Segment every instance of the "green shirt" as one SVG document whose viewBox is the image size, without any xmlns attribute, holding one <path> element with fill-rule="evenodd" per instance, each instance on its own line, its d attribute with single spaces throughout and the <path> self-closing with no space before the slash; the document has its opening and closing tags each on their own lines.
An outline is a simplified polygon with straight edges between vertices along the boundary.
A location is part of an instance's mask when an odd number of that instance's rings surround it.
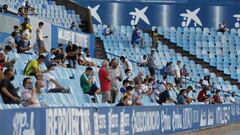
<svg viewBox="0 0 240 135">
<path fill-rule="evenodd" d="M 80 82 L 81 88 L 82 88 L 84 93 L 88 93 L 86 92 L 90 91 L 91 87 L 91 83 L 90 85 L 88 81 L 88 76 L 87 78 L 86 74 L 82 74 L 80 78 Z"/>
</svg>

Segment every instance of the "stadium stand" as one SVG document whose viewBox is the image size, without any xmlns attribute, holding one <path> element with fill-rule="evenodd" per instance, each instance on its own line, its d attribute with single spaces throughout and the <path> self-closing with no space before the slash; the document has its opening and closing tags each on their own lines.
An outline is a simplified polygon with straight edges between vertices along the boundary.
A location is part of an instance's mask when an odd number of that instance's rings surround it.
<svg viewBox="0 0 240 135">
<path fill-rule="evenodd" d="M 155 37 L 150 33 L 137 28 L 138 26 L 113 25 L 93 24 L 94 35 L 100 42 L 102 48 L 101 53 L 106 55 L 99 59 L 90 55 L 92 53 L 91 46 L 81 46 L 66 35 L 68 40 L 63 43 L 58 39 L 53 39 L 55 32 L 49 36 L 55 45 L 45 44 L 44 38 L 48 38 L 42 29 L 46 21 L 56 29 L 64 28 L 68 33 L 73 32 L 77 35 L 93 35 L 89 33 L 83 33 L 80 27 L 74 24 L 81 24 L 82 17 L 74 10 L 70 10 L 64 6 L 57 5 L 55 1 L 49 0 L 29 0 L 30 6 L 24 0 L 17 1 L 13 0 L 0 0 L 0 5 L 7 4 L 13 13 L 17 13 L 21 7 L 29 6 L 35 11 L 25 15 L 16 14 L 10 15 L 6 12 L 0 13 L 4 17 L 13 17 L 25 22 L 21 24 L 14 24 L 21 30 L 12 32 L 0 31 L 0 95 L 0 114 L 5 114 L 0 117 L 4 124 L 7 118 L 12 117 L 14 123 L 18 122 L 12 131 L 2 130 L 0 134 L 10 133 L 15 134 L 29 133 L 28 128 L 35 128 L 38 119 L 44 129 L 36 128 L 36 134 L 73 134 L 98 134 L 106 122 L 105 117 L 109 118 L 108 131 L 104 130 L 105 134 L 112 134 L 115 127 L 116 134 L 171 134 L 181 132 L 197 130 L 213 126 L 214 122 L 219 125 L 238 122 L 240 94 L 238 86 L 220 76 L 173 49 L 158 38 L 159 36 L 175 44 L 196 57 L 203 60 L 228 75 L 240 82 L 238 63 L 239 30 L 233 29 L 229 32 L 221 33 L 214 29 L 204 28 L 163 27 L 159 26 Z M 126 133 L 123 125 L 123 131 L 116 125 L 126 122 L 126 126 L 139 126 L 140 128 L 133 127 Z M 37 19 L 39 25 L 33 29 L 28 17 Z M 40 47 L 51 46 L 46 51 L 42 52 L 32 47 L 33 44 Z M 27 120 L 19 127 L 21 112 Z M 196 129 L 191 127 L 193 119 L 200 125 Z M 29 42 L 34 32 L 36 36 L 36 43 Z M 123 110 L 114 106 L 126 106 Z M 57 122 L 65 124 L 55 127 Z M 62 129 L 69 126 L 65 123 L 71 123 L 68 129 Z M 144 113 L 151 109 L 150 115 Z M 157 47 L 152 47 L 154 41 Z M 121 114 L 115 116 L 112 112 Z M 219 119 L 212 119 L 219 115 Z M 78 40 L 90 39 L 90 37 Z M 96 47 L 93 51 L 99 51 Z M 77 127 L 71 127 L 74 123 Z M 37 115 L 37 120 L 33 120 Z M 132 122 L 127 122 L 127 118 Z M 20 53 L 19 49 L 24 51 Z M 121 120 L 117 121 L 120 116 Z M 10 127 L 8 123 L 6 127 Z"/>
</svg>

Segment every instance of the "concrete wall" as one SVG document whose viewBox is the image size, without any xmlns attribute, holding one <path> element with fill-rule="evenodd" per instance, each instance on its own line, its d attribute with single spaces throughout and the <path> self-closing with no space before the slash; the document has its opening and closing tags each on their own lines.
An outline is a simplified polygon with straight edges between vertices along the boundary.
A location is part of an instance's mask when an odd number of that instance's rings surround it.
<svg viewBox="0 0 240 135">
<path fill-rule="evenodd" d="M 203 129 L 198 131 L 183 133 L 175 134 L 178 135 L 240 135 L 240 123 L 235 123 L 237 124 L 229 124 L 224 126 L 220 126 L 212 128 Z"/>
</svg>

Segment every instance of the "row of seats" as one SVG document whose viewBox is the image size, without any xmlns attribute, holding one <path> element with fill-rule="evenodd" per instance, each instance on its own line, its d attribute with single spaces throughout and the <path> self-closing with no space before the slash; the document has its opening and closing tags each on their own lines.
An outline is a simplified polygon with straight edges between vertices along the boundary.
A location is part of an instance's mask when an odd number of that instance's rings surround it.
<svg viewBox="0 0 240 135">
<path fill-rule="evenodd" d="M 190 73 L 190 79 L 191 79 L 198 82 L 201 78 L 206 75 L 210 75 L 211 76 L 211 80 L 217 88 L 225 90 L 238 91 L 238 90 L 237 86 L 233 85 L 228 81 L 224 81 L 222 77 L 217 77 L 214 73 L 210 73 L 208 69 L 205 69 L 200 66 L 202 65 L 197 64 L 196 65 L 194 61 L 188 59 L 187 57 L 183 57 L 179 54 L 175 53 L 175 51 L 171 49 L 159 42 L 159 52 L 156 57 L 156 64 L 157 62 L 159 68 L 163 67 L 167 62 L 172 61 L 175 63 L 178 60 L 182 60 Z M 119 31 L 126 31 L 129 33 L 133 32 L 132 31 L 129 26 L 113 26 L 114 35 L 108 36 L 106 37 L 101 35 L 103 34 L 98 32 L 107 26 L 101 25 L 94 25 L 94 28 L 97 29 L 94 33 L 99 33 L 101 38 L 104 42 L 104 46 L 107 52 L 110 52 L 116 55 L 120 55 L 125 54 L 128 59 L 136 60 L 140 60 L 142 56 L 147 54 L 151 50 L 148 46 L 146 49 L 132 48 L 131 49 L 130 37 L 130 33 L 127 38 L 126 37 L 125 39 L 126 35 L 122 34 L 116 36 L 115 33 L 115 28 Z M 139 69 L 135 72 L 138 72 L 138 70 L 145 71 L 147 75 L 148 73 L 147 69 L 139 68 L 133 68 L 135 69 Z M 108 58 L 111 58 L 116 57 L 110 54 L 108 54 Z M 210 30 L 206 28 L 204 30 L 205 33 L 210 32 Z M 148 35 L 148 40 L 152 39 Z M 137 67 L 137 65 L 133 64 L 134 67 Z M 211 31 L 215 31 L 217 30 L 211 29 Z M 190 30 L 193 31 L 193 29 Z M 143 32 L 142 35 L 143 37 Z"/>
<path fill-rule="evenodd" d="M 169 39 L 177 45 L 181 47 L 185 50 L 190 52 L 190 53 L 207 62 L 211 64 L 209 65 L 215 66 L 220 70 L 224 71 L 225 74 L 229 74 L 234 79 L 238 79 L 239 83 L 240 82 L 239 67 L 239 62 L 240 52 L 238 51 L 240 48 L 240 38 L 233 29 L 231 30 L 230 34 L 224 34 L 229 32 L 222 33 L 214 31 L 214 30 L 208 33 L 209 34 L 203 34 L 208 32 L 205 32 L 199 31 L 199 29 L 194 31 L 194 29 L 189 30 L 184 28 L 183 31 L 179 28 L 176 29 L 172 27 L 173 28 L 158 28 L 163 30 L 162 34 L 166 37 L 165 38 Z M 216 33 L 213 36 L 212 33 Z M 160 30 L 159 33 L 161 34 Z"/>
<path fill-rule="evenodd" d="M 80 24 L 81 24 L 81 17 L 77 14 L 76 14 L 74 10 L 66 10 L 66 7 L 64 6 L 60 6 L 56 5 L 55 1 L 39 0 L 32 0 L 28 2 L 35 8 L 36 8 L 37 18 L 41 19 L 56 25 L 64 27 L 69 28 L 71 27 L 71 23 L 74 22 Z M 0 0 L 0 5 L 7 4 L 8 4 L 10 8 L 16 9 L 16 10 L 22 6 L 23 0 L 18 1 L 14 0 Z M 78 27 L 77 31 L 81 31 Z M 58 19 L 60 18 L 65 18 L 63 19 Z"/>
</svg>

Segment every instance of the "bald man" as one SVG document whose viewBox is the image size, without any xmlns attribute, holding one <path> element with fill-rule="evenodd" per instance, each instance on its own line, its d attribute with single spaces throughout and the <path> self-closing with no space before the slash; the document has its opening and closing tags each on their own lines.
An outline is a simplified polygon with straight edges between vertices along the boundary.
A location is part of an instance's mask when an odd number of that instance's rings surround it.
<svg viewBox="0 0 240 135">
<path fill-rule="evenodd" d="M 110 102 L 111 102 L 111 88 L 112 90 L 111 84 L 111 80 L 112 80 L 108 71 L 109 63 L 108 61 L 104 60 L 102 63 L 102 67 L 100 69 L 98 74 L 99 76 L 101 90 L 102 96 L 102 101 L 103 103 Z"/>
</svg>

